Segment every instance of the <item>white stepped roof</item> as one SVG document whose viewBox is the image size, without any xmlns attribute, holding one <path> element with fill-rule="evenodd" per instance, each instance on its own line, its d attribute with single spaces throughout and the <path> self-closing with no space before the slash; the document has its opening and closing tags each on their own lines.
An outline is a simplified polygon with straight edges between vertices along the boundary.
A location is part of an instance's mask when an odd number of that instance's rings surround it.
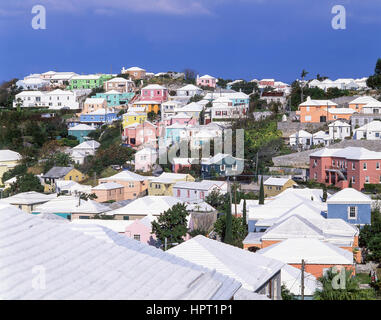
<svg viewBox="0 0 381 320">
<path fill-rule="evenodd" d="M 337 106 L 337 104 L 332 102 L 331 100 L 312 100 L 309 96 L 306 101 L 300 104 L 299 106 L 333 106 Z"/>
<path fill-rule="evenodd" d="M 379 121 L 375 120 L 355 130 L 356 131 L 381 131 L 381 121 Z"/>
<path fill-rule="evenodd" d="M 277 260 L 265 258 L 266 257 L 224 243 L 201 236 L 200 235 L 170 249 L 167 252 L 175 255 L 184 259 L 212 270 L 216 270 L 220 273 L 233 278 L 242 283 L 242 288 L 252 291 L 256 291 L 265 283 L 281 270 L 284 264 Z"/>
<path fill-rule="evenodd" d="M 14 151 L 8 150 L 0 150 L 0 162 L 5 161 L 17 161 L 22 159 L 22 156 L 18 153 Z"/>
<path fill-rule="evenodd" d="M 303 238 L 292 238 L 270 246 L 266 248 L 259 250 L 258 253 L 270 258 L 279 260 L 288 264 L 301 264 L 302 259 L 306 260 L 306 264 L 349 265 L 353 265 L 353 253 L 326 242 L 317 239 Z"/>
<path fill-rule="evenodd" d="M 81 225 L 92 226 L 90 225 L 102 226 L 110 229 L 115 232 L 120 233 L 124 233 L 127 227 L 131 225 L 134 221 L 135 220 L 113 220 L 93 219 L 76 219 L 72 221 L 71 220 L 71 224 L 77 225 Z"/>
<path fill-rule="evenodd" d="M 303 138 L 311 138 L 312 136 L 312 134 L 304 130 L 301 130 L 297 132 L 291 135 L 290 134 L 290 138 L 298 138 L 296 137 Z"/>
<path fill-rule="evenodd" d="M 292 294 L 299 296 L 301 295 L 301 270 L 297 268 L 291 266 L 286 264 L 282 267 L 281 274 L 281 281 Z M 312 296 L 318 288 L 321 288 L 321 283 L 317 280 L 315 276 L 309 273 L 305 272 L 304 285 L 304 292 L 305 296 Z"/>
<path fill-rule="evenodd" d="M 4 198 L 1 200 L 10 204 L 25 205 L 48 202 L 50 200 L 58 196 L 55 194 L 45 195 L 47 194 L 40 193 L 33 191 L 29 191 L 31 192 L 25 192 L 14 195 L 7 198 Z"/>
<path fill-rule="evenodd" d="M 146 70 L 139 67 L 131 67 L 125 70 L 130 71 L 144 71 Z"/>
<path fill-rule="evenodd" d="M 200 79 L 216 79 L 216 78 L 207 74 L 205 75 L 198 78 Z"/>
<path fill-rule="evenodd" d="M 350 204 L 354 203 L 359 204 L 371 204 L 371 198 L 363 193 L 352 188 L 346 188 L 331 196 L 327 201 L 327 204 Z"/>
<path fill-rule="evenodd" d="M 186 85 L 176 90 L 180 91 L 184 91 L 201 90 L 203 90 L 198 87 L 192 84 L 187 84 L 189 85 Z"/>
<path fill-rule="evenodd" d="M 328 112 L 332 114 L 352 114 L 356 112 L 356 111 L 350 108 L 329 108 Z"/>
<path fill-rule="evenodd" d="M 282 178 L 270 177 L 264 183 L 264 185 L 271 185 L 282 186 L 290 180 L 291 179 L 286 178 Z"/>
<path fill-rule="evenodd" d="M 370 96 L 363 96 L 359 97 L 348 103 L 351 104 L 366 104 L 375 102 L 378 103 L 380 102 L 374 98 Z"/>
<path fill-rule="evenodd" d="M 123 188 L 124 186 L 120 184 L 112 182 L 107 182 L 109 183 L 102 183 L 97 186 L 92 188 L 92 190 L 110 190 L 119 188 Z"/>
<path fill-rule="evenodd" d="M 94 140 L 88 140 L 90 141 L 85 141 L 82 143 L 72 148 L 75 149 L 94 149 L 94 150 L 98 148 L 100 145 L 100 143 Z"/>
<path fill-rule="evenodd" d="M 338 120 L 334 122 L 330 124 L 329 123 L 329 127 L 350 127 L 350 123 L 349 125 L 348 123 Z"/>
<path fill-rule="evenodd" d="M 49 220 L 41 219 L 33 215 L 22 213 L 19 209 L 0 209 L 0 242 L 1 270 L 0 274 L 1 298 L 8 300 L 20 299 L 31 300 L 68 300 L 102 300 L 106 299 L 119 300 L 131 299 L 142 300 L 209 300 L 230 300 L 242 284 L 231 278 L 191 263 L 150 246 L 118 234 L 107 228 L 100 226 L 89 226 L 86 231 L 85 226 L 68 223 L 59 223 Z M 33 270 L 45 272 L 45 290 L 32 287 L 37 274 Z M 36 266 L 42 267 L 36 270 Z"/>
<path fill-rule="evenodd" d="M 88 98 L 85 100 L 85 104 L 102 104 L 107 100 L 104 98 Z"/>
<path fill-rule="evenodd" d="M 136 199 L 130 203 L 123 207 L 107 213 L 110 215 L 130 215 L 145 216 L 150 214 L 157 216 L 171 208 L 175 205 L 179 203 L 184 203 L 179 199 L 174 197 L 168 196 L 144 196 L 146 197 Z"/>
<path fill-rule="evenodd" d="M 75 126 L 68 129 L 70 131 L 86 131 L 84 130 L 91 131 L 96 130 L 95 128 L 85 124 L 79 124 Z"/>
<path fill-rule="evenodd" d="M 325 148 L 323 149 L 310 154 L 310 157 L 338 157 L 347 159 L 358 160 L 374 160 L 381 159 L 381 152 L 371 151 L 367 149 L 360 147 L 347 147 L 343 149 L 331 149 Z"/>
<path fill-rule="evenodd" d="M 163 86 L 156 84 L 150 84 L 152 85 L 147 85 L 147 86 L 142 88 L 142 90 L 165 90 L 167 89 Z"/>
<path fill-rule="evenodd" d="M 148 178 L 127 170 L 126 170 L 109 177 L 100 179 L 102 181 L 123 181 L 127 182 L 131 181 L 144 181 Z"/>
</svg>

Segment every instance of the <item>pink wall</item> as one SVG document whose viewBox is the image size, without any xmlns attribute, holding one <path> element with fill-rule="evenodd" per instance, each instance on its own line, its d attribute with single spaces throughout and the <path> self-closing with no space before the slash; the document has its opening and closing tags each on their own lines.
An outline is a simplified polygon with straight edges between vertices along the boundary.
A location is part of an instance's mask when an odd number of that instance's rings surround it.
<svg viewBox="0 0 381 320">
<path fill-rule="evenodd" d="M 127 143 L 132 145 L 133 146 L 138 146 L 144 143 L 147 143 L 151 141 L 156 139 L 159 135 L 159 127 L 156 127 L 149 124 L 145 123 L 143 128 L 143 124 L 141 124 L 135 127 L 128 128 L 128 127 L 124 129 L 124 136 L 128 138 Z M 135 139 L 135 143 L 132 143 L 131 139 Z"/>
<path fill-rule="evenodd" d="M 151 100 L 160 102 L 164 102 L 167 101 L 168 97 L 168 90 L 166 89 L 142 89 L 141 92 L 141 96 L 139 100 L 141 101 L 146 100 Z"/>
<path fill-rule="evenodd" d="M 214 88 L 216 87 L 216 79 L 203 79 L 199 78 L 198 80 L 197 78 L 197 86 L 208 86 Z"/>
</svg>

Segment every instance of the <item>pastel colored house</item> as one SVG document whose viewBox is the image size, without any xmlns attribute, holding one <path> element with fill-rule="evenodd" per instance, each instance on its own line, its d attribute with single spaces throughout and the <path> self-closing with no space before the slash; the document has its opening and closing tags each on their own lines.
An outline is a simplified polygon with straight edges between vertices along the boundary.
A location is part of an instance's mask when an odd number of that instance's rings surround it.
<svg viewBox="0 0 381 320">
<path fill-rule="evenodd" d="M 68 88 L 69 90 L 78 89 L 93 89 L 97 88 L 102 87 L 104 82 L 112 78 L 113 75 L 109 75 L 104 74 L 100 75 L 85 75 L 73 76 L 70 80 Z"/>
<path fill-rule="evenodd" d="M 310 154 L 310 179 L 328 185 L 332 184 L 340 188 L 345 188 L 349 186 L 349 182 L 351 179 L 353 188 L 360 191 L 363 189 L 365 184 L 379 184 L 381 181 L 381 152 L 370 151 L 364 148 L 354 147 L 348 147 L 343 149 L 323 149 Z"/>
<path fill-rule="evenodd" d="M 205 75 L 201 77 L 200 78 L 198 74 L 196 80 L 196 85 L 198 86 L 202 86 L 207 87 L 216 88 L 217 80 L 217 79 L 209 75 Z"/>
<path fill-rule="evenodd" d="M 124 186 L 124 196 L 123 200 L 129 200 L 146 195 L 148 186 L 148 178 L 127 170 L 125 170 L 114 175 L 110 177 L 99 179 L 99 183 L 107 183 L 111 182 L 119 184 Z"/>
<path fill-rule="evenodd" d="M 115 90 L 111 90 L 104 93 L 96 93 L 95 98 L 105 99 L 107 101 L 107 105 L 108 107 L 112 107 L 124 105 L 127 105 L 132 98 L 134 97 L 134 93 L 132 92 L 125 92 L 121 93 Z M 103 104 L 102 107 L 104 106 Z"/>
<path fill-rule="evenodd" d="M 160 85 L 154 84 L 145 87 L 141 89 L 141 96 L 140 101 L 148 100 L 153 101 L 151 100 L 161 103 L 167 101 L 168 97 L 168 89 Z"/>
<path fill-rule="evenodd" d="M 100 109 L 107 109 L 107 100 L 103 97 L 99 98 L 88 98 L 85 100 L 83 109 L 81 113 L 84 114 L 99 110 Z"/>
<path fill-rule="evenodd" d="M 361 113 L 364 106 L 374 103 L 378 104 L 381 102 L 376 99 L 370 96 L 362 96 L 355 99 L 348 103 L 348 107 L 354 110 L 359 113 Z"/>
<path fill-rule="evenodd" d="M 327 133 L 323 131 L 318 131 L 312 135 L 313 137 L 313 145 L 320 145 L 329 146 L 330 142 L 333 139 L 330 139 L 330 135 Z"/>
<path fill-rule="evenodd" d="M 70 150 L 70 153 L 74 161 L 78 164 L 83 164 L 84 160 L 87 156 L 94 155 L 96 151 L 99 147 L 100 143 L 94 140 L 88 140 L 90 141 L 85 141 L 78 145 L 74 147 Z"/>
<path fill-rule="evenodd" d="M 135 171 L 139 171 L 146 172 L 153 170 L 153 168 L 157 161 L 158 157 L 158 152 L 156 149 L 149 147 L 145 147 L 135 153 Z"/>
<path fill-rule="evenodd" d="M 55 190 L 56 186 L 55 187 L 55 182 L 58 180 L 68 180 L 72 181 L 79 182 L 86 179 L 86 175 L 81 172 L 73 167 L 53 167 L 47 172 L 43 175 L 45 192 L 51 192 Z"/>
<path fill-rule="evenodd" d="M 292 238 L 272 245 L 258 251 L 258 254 L 286 263 L 301 270 L 302 260 L 305 260 L 305 271 L 313 275 L 317 278 L 324 275 L 327 270 L 333 267 L 340 267 L 352 271 L 355 275 L 355 268 L 354 264 L 353 253 L 347 250 L 338 247 L 330 243 L 324 242 L 318 239 L 310 238 Z"/>
<path fill-rule="evenodd" d="M 106 92 L 112 90 L 114 90 L 121 93 L 125 93 L 132 92 L 135 85 L 133 81 L 132 80 L 128 80 L 120 77 L 116 77 L 107 81 L 105 81 L 103 87 Z"/>
<path fill-rule="evenodd" d="M 185 115 L 194 119 L 195 119 L 197 123 L 200 116 L 200 114 L 204 108 L 204 106 L 199 103 L 195 102 L 193 102 L 184 106 L 176 108 L 175 111 L 176 114 L 185 114 Z"/>
<path fill-rule="evenodd" d="M 180 199 L 184 201 L 200 201 L 204 200 L 211 192 L 216 191 L 220 192 L 221 194 L 225 194 L 227 191 L 227 183 L 224 181 L 220 181 L 204 180 L 199 182 L 177 182 L 173 187 L 173 196 Z"/>
<path fill-rule="evenodd" d="M 68 129 L 68 134 L 77 138 L 80 143 L 83 143 L 88 135 L 90 133 L 97 129 L 95 129 L 93 126 L 91 126 L 84 124 L 79 124 L 75 126 Z"/>
<path fill-rule="evenodd" d="M 305 147 L 303 148 L 310 147 L 313 143 L 313 135 L 310 133 L 304 130 L 299 130 L 299 131 L 289 136 L 289 142 L 290 146 L 300 146 Z"/>
<path fill-rule="evenodd" d="M 347 121 L 351 120 L 352 115 L 356 112 L 353 109 L 349 108 L 329 108 L 328 111 L 328 121 L 334 121 L 339 119 L 343 120 L 347 120 Z"/>
<path fill-rule="evenodd" d="M 156 218 L 150 214 L 141 219 L 129 220 L 133 222 L 125 228 L 125 235 L 130 238 L 152 246 L 159 247 L 161 243 L 160 242 L 152 231 L 152 222 L 156 220 Z"/>
<path fill-rule="evenodd" d="M 175 100 L 168 100 L 170 101 L 163 102 L 161 105 L 161 120 L 163 121 L 168 120 L 177 113 L 174 111 L 184 105 L 183 104 L 182 102 Z"/>
<path fill-rule="evenodd" d="M 124 186 L 120 184 L 112 182 L 107 182 L 109 183 L 102 183 L 97 186 L 92 188 L 91 190 L 97 197 L 94 201 L 100 202 L 115 201 L 115 202 L 124 200 Z"/>
<path fill-rule="evenodd" d="M 233 277 L 242 283 L 241 291 L 253 294 L 254 293 L 267 296 L 270 300 L 281 300 L 281 270 L 285 263 L 268 257 L 267 256 L 249 252 L 240 248 L 235 247 L 200 235 L 169 249 L 168 252 L 178 257 L 202 266 L 210 270 L 215 270 L 223 274 Z"/>
<path fill-rule="evenodd" d="M 279 194 L 285 190 L 294 186 L 297 185 L 296 182 L 291 179 L 283 178 L 270 177 L 263 183 L 264 187 L 265 198 L 266 197 L 270 197 L 275 196 Z"/>
<path fill-rule="evenodd" d="M 184 181 L 194 182 L 196 180 L 189 174 L 169 173 L 165 172 L 158 177 L 150 179 L 149 183 L 148 194 L 151 196 L 173 196 L 173 187 L 177 182 Z"/>
<path fill-rule="evenodd" d="M 187 134 L 186 130 L 187 126 L 186 124 L 181 124 L 175 123 L 171 125 L 166 127 L 165 128 L 165 139 L 167 143 L 171 144 L 180 142 L 180 140 L 187 139 Z"/>
<path fill-rule="evenodd" d="M 160 111 L 160 102 L 152 100 L 143 100 L 135 101 L 133 105 L 135 107 L 145 108 L 145 113 L 155 112 L 157 115 Z"/>
<path fill-rule="evenodd" d="M 143 69 L 138 67 L 133 67 L 126 69 L 123 67 L 121 71 L 122 74 L 127 74 L 133 79 L 144 79 L 146 76 L 146 70 Z"/>
<path fill-rule="evenodd" d="M 140 124 L 144 123 L 147 119 L 147 115 L 145 114 L 139 113 L 130 112 L 123 114 L 123 129 L 125 129 L 129 126 L 133 124 Z"/>
<path fill-rule="evenodd" d="M 243 172 L 244 166 L 244 160 L 242 159 L 236 158 L 231 155 L 219 153 L 209 159 L 203 160 L 201 162 L 202 169 L 201 174 L 203 178 L 213 177 L 213 175 L 220 176 L 232 176 L 237 175 Z"/>
<path fill-rule="evenodd" d="M 337 108 L 337 104 L 329 100 L 312 100 L 309 96 L 306 101 L 300 104 L 297 113 L 300 117 L 300 122 L 305 123 L 313 123 L 326 122 L 334 116 L 329 114 L 329 109 Z"/>
<path fill-rule="evenodd" d="M 371 224 L 371 205 L 372 201 L 370 197 L 352 188 L 346 188 L 331 196 L 327 201 L 327 208 L 328 206 L 327 217 L 329 219 L 341 219 L 349 223 L 354 225 L 358 225 L 362 226 L 367 224 Z"/>
<path fill-rule="evenodd" d="M 134 147 L 139 146 L 143 144 L 147 144 L 153 146 L 157 146 L 157 141 L 159 134 L 159 127 L 155 125 L 148 121 L 144 121 L 143 123 L 134 123 L 129 125 L 124 128 L 123 135 L 126 143 Z"/>
<path fill-rule="evenodd" d="M 19 163 L 22 158 L 22 156 L 18 153 L 14 151 L 8 150 L 0 150 L 0 182 L 3 183 L 2 178 L 3 174 L 8 171 L 12 169 L 19 164 Z"/>
<path fill-rule="evenodd" d="M 329 138 L 332 140 L 342 140 L 346 138 L 351 136 L 351 127 L 348 123 L 341 121 L 336 121 L 328 125 L 329 129 Z"/>
<path fill-rule="evenodd" d="M 381 121 L 373 121 L 359 128 L 354 130 L 353 140 L 357 140 L 365 139 L 368 140 L 381 140 Z"/>
<path fill-rule="evenodd" d="M 192 97 L 196 95 L 201 95 L 203 92 L 204 91 L 200 88 L 192 84 L 188 84 L 176 90 L 176 95 L 179 96 L 187 96 Z"/>
<path fill-rule="evenodd" d="M 115 109 L 111 109 L 105 108 L 107 109 L 98 109 L 94 111 L 87 113 L 82 113 L 80 116 L 80 122 L 86 124 L 93 126 L 97 126 L 98 127 L 103 124 L 110 124 L 114 121 L 118 119 L 117 112 Z"/>
</svg>

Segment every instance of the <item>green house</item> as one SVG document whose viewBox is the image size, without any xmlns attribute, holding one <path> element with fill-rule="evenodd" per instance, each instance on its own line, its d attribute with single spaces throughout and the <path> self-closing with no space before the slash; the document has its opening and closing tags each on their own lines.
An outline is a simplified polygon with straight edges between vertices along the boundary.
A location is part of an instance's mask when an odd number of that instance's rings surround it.
<svg viewBox="0 0 381 320">
<path fill-rule="evenodd" d="M 70 90 L 79 89 L 92 89 L 102 87 L 104 82 L 107 81 L 113 77 L 113 75 L 109 74 L 97 74 L 95 75 L 83 75 L 75 76 L 70 79 L 69 86 L 66 88 Z"/>
</svg>

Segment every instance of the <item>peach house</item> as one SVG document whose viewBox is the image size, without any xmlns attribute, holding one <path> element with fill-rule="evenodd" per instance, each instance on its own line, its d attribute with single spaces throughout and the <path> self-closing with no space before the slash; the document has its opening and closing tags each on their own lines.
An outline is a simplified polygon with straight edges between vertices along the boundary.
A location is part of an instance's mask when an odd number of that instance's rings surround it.
<svg viewBox="0 0 381 320">
<path fill-rule="evenodd" d="M 379 101 L 374 98 L 370 96 L 361 96 L 363 97 L 359 97 L 350 102 L 349 102 L 348 106 L 352 109 L 359 113 L 362 113 L 362 110 L 365 105 L 372 103 L 379 103 Z"/>
<path fill-rule="evenodd" d="M 96 111 L 102 109 L 107 109 L 107 100 L 103 98 L 87 98 L 85 101 L 83 109 L 81 113 L 84 114 L 85 114 Z"/>
<path fill-rule="evenodd" d="M 94 200 L 98 202 L 116 201 L 120 201 L 124 200 L 124 186 L 120 184 L 111 182 L 108 183 L 102 183 L 95 187 L 90 190 L 98 197 Z"/>
<path fill-rule="evenodd" d="M 147 194 L 148 182 L 147 177 L 142 176 L 130 171 L 126 170 L 113 176 L 105 178 L 99 179 L 99 184 L 106 183 L 110 183 L 110 182 L 119 184 L 124 186 L 123 200 L 135 199 L 139 197 Z"/>
<path fill-rule="evenodd" d="M 141 96 L 139 100 L 142 101 L 148 100 L 153 101 L 159 102 L 161 103 L 167 101 L 168 97 L 168 89 L 160 85 L 156 84 L 151 84 L 141 89 Z"/>
<path fill-rule="evenodd" d="M 128 80 L 120 77 L 117 77 L 112 79 L 105 82 L 104 85 L 104 89 L 106 92 L 114 90 L 119 92 L 121 93 L 132 92 L 134 87 L 134 83 L 132 80 Z"/>
<path fill-rule="evenodd" d="M 205 75 L 201 77 L 200 78 L 197 74 L 196 85 L 198 86 L 202 86 L 207 87 L 216 88 L 217 80 L 217 79 L 209 75 Z"/>
<path fill-rule="evenodd" d="M 133 67 L 126 69 L 123 67 L 121 71 L 122 74 L 128 74 L 131 78 L 135 80 L 138 79 L 144 79 L 146 76 L 146 70 L 143 69 L 138 67 Z"/>
<path fill-rule="evenodd" d="M 296 114 L 300 116 L 300 122 L 305 123 L 312 123 L 327 122 L 331 116 L 328 112 L 327 108 L 336 108 L 337 104 L 329 100 L 312 100 L 309 96 L 306 101 L 299 105 L 299 109 Z"/>
<path fill-rule="evenodd" d="M 295 238 L 291 239 L 288 239 L 270 246 L 257 252 L 269 258 L 272 258 L 281 261 L 301 270 L 302 260 L 305 260 L 305 271 L 313 275 L 317 278 L 323 275 L 325 271 L 333 267 L 344 268 L 352 270 L 355 275 L 355 267 L 353 257 L 353 253 L 347 250 L 338 247 L 332 244 L 317 239 L 303 238 Z"/>
<path fill-rule="evenodd" d="M 123 134 L 126 140 L 126 143 L 131 145 L 131 146 L 135 147 L 139 146 L 143 144 L 149 144 L 153 146 L 156 145 L 160 127 L 155 125 L 148 121 L 141 123 L 135 123 L 128 126 L 124 128 Z"/>
</svg>

